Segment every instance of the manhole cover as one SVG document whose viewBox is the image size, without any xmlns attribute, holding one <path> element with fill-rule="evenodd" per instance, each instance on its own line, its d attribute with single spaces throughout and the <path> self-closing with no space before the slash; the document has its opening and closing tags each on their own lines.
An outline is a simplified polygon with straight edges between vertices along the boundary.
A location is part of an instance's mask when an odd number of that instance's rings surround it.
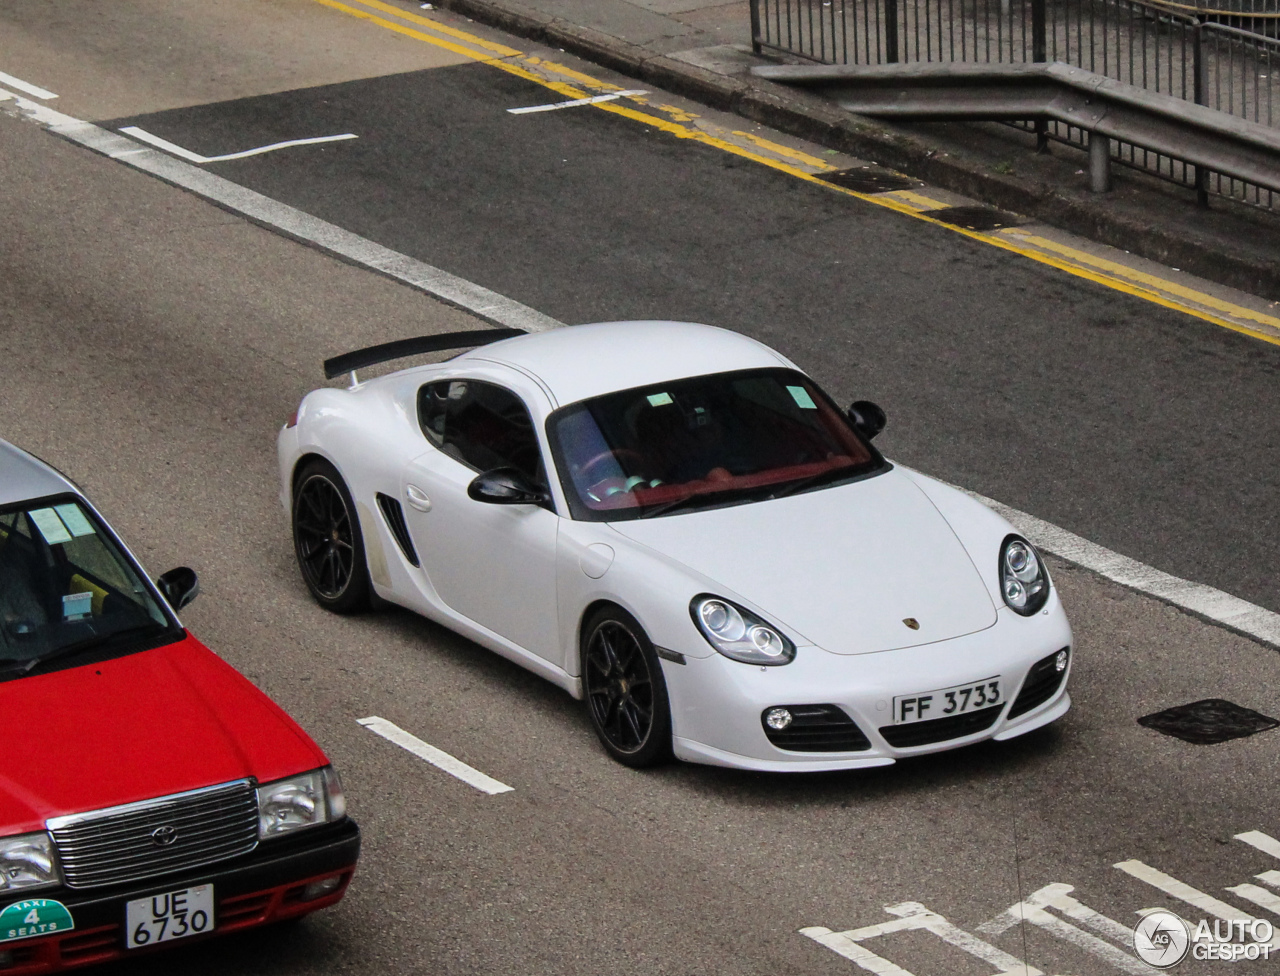
<svg viewBox="0 0 1280 976">
<path fill-rule="evenodd" d="M 856 192 L 872 194 L 906 189 L 923 185 L 921 182 L 898 174 L 867 169 L 851 169 L 835 172 L 816 174 L 819 179 Z"/>
<path fill-rule="evenodd" d="M 1138 723 L 1143 726 L 1196 744 L 1213 744 L 1251 735 L 1280 726 L 1280 722 L 1252 710 L 1221 699 L 1207 699 L 1171 708 L 1139 718 Z"/>
<path fill-rule="evenodd" d="M 1016 215 L 993 208 L 981 207 L 958 206 L 925 211 L 921 214 L 951 225 L 977 231 L 988 231 L 1010 226 L 1017 226 L 1025 221 Z"/>
</svg>

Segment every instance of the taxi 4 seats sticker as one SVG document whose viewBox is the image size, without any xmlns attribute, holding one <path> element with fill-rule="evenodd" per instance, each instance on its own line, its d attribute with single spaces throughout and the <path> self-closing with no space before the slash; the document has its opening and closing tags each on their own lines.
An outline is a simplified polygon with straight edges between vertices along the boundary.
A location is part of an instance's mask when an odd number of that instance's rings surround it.
<svg viewBox="0 0 1280 976">
<path fill-rule="evenodd" d="M 69 931 L 74 928 L 74 922 L 68 909 L 61 902 L 50 899 L 30 899 L 7 906 L 0 913 L 0 942 L 34 937 Z"/>
</svg>

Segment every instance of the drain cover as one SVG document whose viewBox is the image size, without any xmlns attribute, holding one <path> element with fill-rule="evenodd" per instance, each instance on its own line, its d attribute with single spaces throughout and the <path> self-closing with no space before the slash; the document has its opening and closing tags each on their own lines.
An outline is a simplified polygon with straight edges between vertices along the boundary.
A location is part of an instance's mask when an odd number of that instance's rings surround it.
<svg viewBox="0 0 1280 976">
<path fill-rule="evenodd" d="M 1280 726 L 1280 721 L 1222 699 L 1207 699 L 1171 708 L 1142 717 L 1137 720 L 1140 725 L 1189 742 L 1200 744 L 1214 744 L 1250 735 Z"/>
<path fill-rule="evenodd" d="M 1016 215 L 993 208 L 971 206 L 959 206 L 926 211 L 922 214 L 945 223 L 976 231 L 987 231 L 1021 224 L 1025 221 Z"/>
<path fill-rule="evenodd" d="M 898 174 L 868 169 L 850 169 L 828 173 L 816 174 L 819 179 L 856 192 L 872 194 L 906 189 L 923 185 L 921 182 Z"/>
</svg>

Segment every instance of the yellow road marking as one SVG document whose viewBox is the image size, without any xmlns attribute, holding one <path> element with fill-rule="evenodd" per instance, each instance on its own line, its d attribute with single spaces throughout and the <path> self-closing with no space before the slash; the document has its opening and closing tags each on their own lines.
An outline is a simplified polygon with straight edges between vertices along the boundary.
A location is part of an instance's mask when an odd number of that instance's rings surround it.
<svg viewBox="0 0 1280 976">
<path fill-rule="evenodd" d="M 687 139 L 745 158 L 822 187 L 926 222 L 1129 295 L 1166 307 L 1272 344 L 1280 345 L 1280 320 L 1159 277 L 1014 229 L 983 233 L 939 221 L 918 210 L 942 209 L 947 205 L 910 190 L 870 195 L 832 184 L 783 159 L 791 159 L 826 171 L 832 168 L 824 161 L 742 131 L 733 134 L 780 158 L 773 158 L 680 123 L 698 120 L 698 116 L 674 106 L 654 106 L 660 111 L 669 112 L 676 120 L 666 119 L 614 102 L 594 103 L 593 108 L 631 119 L 683 139 Z M 587 92 L 546 76 L 555 73 L 596 91 L 618 91 L 617 86 L 601 82 L 582 72 L 500 45 L 377 0 L 353 0 L 370 8 L 381 10 L 470 44 L 471 49 L 332 0 L 314 0 L 323 5 L 396 32 L 495 67 L 573 99 L 588 97 Z M 1274 334 L 1246 326 L 1241 320 L 1276 330 Z M 503 58 L 520 59 L 526 68 Z M 637 96 L 632 99 L 642 105 L 648 102 Z"/>
</svg>

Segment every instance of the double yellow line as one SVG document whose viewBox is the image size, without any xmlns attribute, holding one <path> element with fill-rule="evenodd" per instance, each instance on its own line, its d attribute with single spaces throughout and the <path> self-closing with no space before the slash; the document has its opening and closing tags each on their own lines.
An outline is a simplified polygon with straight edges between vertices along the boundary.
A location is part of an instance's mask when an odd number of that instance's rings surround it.
<svg viewBox="0 0 1280 976">
<path fill-rule="evenodd" d="M 912 190 L 868 195 L 825 182 L 820 175 L 835 169 L 825 160 L 743 131 L 722 129 L 675 105 L 652 105 L 642 96 L 627 96 L 625 100 L 641 107 L 623 104 L 623 99 L 593 104 L 593 108 L 631 119 L 682 139 L 687 139 L 730 153 L 842 194 L 884 207 L 1129 295 L 1199 318 L 1264 342 L 1280 345 L 1280 318 L 1213 295 L 1016 227 L 986 232 L 949 225 L 926 214 L 947 205 Z M 483 38 L 379 0 L 353 0 L 359 7 L 336 0 L 313 0 L 342 13 L 504 71 L 572 99 L 623 90 L 578 71 Z"/>
</svg>

